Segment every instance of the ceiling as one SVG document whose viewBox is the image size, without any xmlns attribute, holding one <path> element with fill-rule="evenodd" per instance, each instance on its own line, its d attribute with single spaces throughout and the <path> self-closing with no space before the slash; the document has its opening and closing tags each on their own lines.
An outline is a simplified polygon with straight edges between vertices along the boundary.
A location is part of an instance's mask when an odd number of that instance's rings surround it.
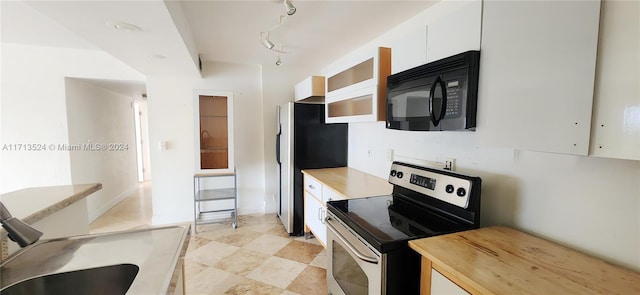
<svg viewBox="0 0 640 295">
<path fill-rule="evenodd" d="M 432 5 L 435 1 L 314 1 L 292 0 L 297 9 L 296 14 L 284 18 L 283 23 L 278 26 L 281 15 L 286 15 L 283 2 L 274 0 L 246 1 L 239 0 L 231 1 L 192 1 L 178 0 L 108 1 L 87 0 L 83 1 L 1 1 L 2 42 L 75 48 L 104 50 L 145 75 L 199 76 L 198 57 L 204 61 L 247 64 L 274 65 L 277 53 L 269 50 L 261 44 L 260 33 L 271 28 L 270 40 L 282 47 L 282 68 L 301 67 L 316 71 L 417 14 Z M 129 23 L 139 27 L 141 31 L 116 30 L 113 25 L 119 22 Z"/>
</svg>

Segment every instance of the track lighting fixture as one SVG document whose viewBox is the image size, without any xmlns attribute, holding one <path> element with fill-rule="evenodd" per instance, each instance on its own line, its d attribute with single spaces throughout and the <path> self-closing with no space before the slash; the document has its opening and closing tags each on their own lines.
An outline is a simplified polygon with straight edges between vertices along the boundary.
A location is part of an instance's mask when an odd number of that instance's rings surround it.
<svg viewBox="0 0 640 295">
<path fill-rule="evenodd" d="M 296 7 L 292 4 L 290 0 L 284 0 L 284 4 L 287 14 L 287 15 L 291 15 L 295 14 L 296 10 Z"/>
<path fill-rule="evenodd" d="M 267 30 L 260 33 L 261 43 L 268 49 L 276 52 L 276 63 L 275 61 L 276 66 L 279 66 L 283 63 L 280 57 L 280 53 L 285 53 L 283 50 L 283 45 L 281 44 L 278 45 L 278 49 L 275 48 L 277 45 L 270 40 L 270 34 L 271 30 L 275 29 L 281 26 L 286 18 L 296 13 L 297 8 L 291 3 L 291 0 L 282 0 L 286 10 L 286 15 L 280 15 L 278 24 L 273 26 Z"/>
<path fill-rule="evenodd" d="M 270 49 L 272 49 L 275 45 L 274 43 L 267 39 L 263 39 L 265 40 L 262 40 L 263 45 L 267 48 Z"/>
<path fill-rule="evenodd" d="M 276 59 L 276 63 L 275 61 L 276 66 L 278 66 L 282 64 L 282 62 L 280 58 L 280 51 L 277 51 Z"/>
<path fill-rule="evenodd" d="M 275 45 L 272 41 L 269 40 L 269 33 L 267 30 L 266 35 L 267 35 L 266 38 L 262 38 L 261 39 L 262 44 L 268 49 L 272 49 Z M 266 32 L 261 32 L 261 37 L 262 37 L 262 35 Z"/>
</svg>

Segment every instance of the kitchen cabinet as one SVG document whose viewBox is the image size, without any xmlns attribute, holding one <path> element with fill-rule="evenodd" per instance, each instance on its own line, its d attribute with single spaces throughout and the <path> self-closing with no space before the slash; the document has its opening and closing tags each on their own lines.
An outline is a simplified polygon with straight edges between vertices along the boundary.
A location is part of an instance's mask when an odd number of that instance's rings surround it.
<svg viewBox="0 0 640 295">
<path fill-rule="evenodd" d="M 590 156 L 626 159 L 640 160 L 640 34 L 640 1 L 612 1 L 606 0 L 602 1 L 596 75 L 590 152 Z"/>
<path fill-rule="evenodd" d="M 464 1 L 460 3 L 461 7 L 457 7 L 456 9 L 440 19 L 427 25 L 427 35 L 426 52 L 427 63 L 431 62 L 457 54 L 471 50 L 480 50 L 481 35 L 482 7 L 482 1 L 478 0 L 472 1 Z"/>
<path fill-rule="evenodd" d="M 481 144 L 526 150 L 581 155 L 587 155 L 589 147 L 600 8 L 600 1 L 483 1 L 481 57 L 480 61 L 477 133 Z"/>
<path fill-rule="evenodd" d="M 469 293 L 465 291 L 465 290 L 448 279 L 436 270 L 431 270 L 431 276 L 430 291 L 432 295 L 468 295 Z"/>
<path fill-rule="evenodd" d="M 294 101 L 298 102 L 313 103 L 323 103 L 325 94 L 325 76 L 311 76 L 295 85 L 294 90 Z"/>
<path fill-rule="evenodd" d="M 304 229 L 306 236 L 311 232 L 326 249 L 326 226 L 325 222 L 326 212 L 326 202 L 336 200 L 391 194 L 392 186 L 387 180 L 347 167 L 339 167 L 337 168 L 309 169 L 303 170 L 304 192 Z"/>
<path fill-rule="evenodd" d="M 640 294 L 640 273 L 609 264 L 601 260 L 537 237 L 503 226 L 492 226 L 483 228 L 409 241 L 409 246 L 421 255 L 421 295 L 431 295 L 433 278 L 439 279 L 437 274 L 433 276 L 434 270 L 443 276 L 446 284 L 453 283 L 471 294 Z"/>
<path fill-rule="evenodd" d="M 309 233 L 312 233 L 315 238 L 326 248 L 326 227 L 324 219 L 326 215 L 326 207 L 325 203 L 315 197 L 306 190 L 304 193 L 304 208 L 305 216 L 304 214 L 305 226 L 305 233 L 309 238 Z"/>
<path fill-rule="evenodd" d="M 338 200 L 345 199 L 345 197 L 340 195 L 334 190 L 323 184 L 312 176 L 306 175 L 304 177 L 304 209 L 305 233 L 309 238 L 309 233 L 313 233 L 314 237 L 316 237 L 321 244 L 326 247 L 326 226 L 325 222 L 326 212 L 326 202 L 333 200 Z"/>
<path fill-rule="evenodd" d="M 386 80 L 391 71 L 391 48 L 380 47 L 368 55 L 353 59 L 340 67 L 326 73 L 325 120 L 328 123 L 369 122 L 382 121 L 386 120 Z"/>
</svg>

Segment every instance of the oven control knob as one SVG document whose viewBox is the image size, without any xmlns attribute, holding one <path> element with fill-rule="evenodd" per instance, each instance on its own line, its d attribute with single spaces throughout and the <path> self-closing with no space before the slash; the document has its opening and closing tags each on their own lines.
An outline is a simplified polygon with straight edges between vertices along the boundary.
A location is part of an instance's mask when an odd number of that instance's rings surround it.
<svg viewBox="0 0 640 295">
<path fill-rule="evenodd" d="M 456 194 L 460 197 L 462 197 L 466 195 L 466 190 L 463 188 L 461 187 L 457 189 Z"/>
<path fill-rule="evenodd" d="M 396 170 L 391 170 L 390 175 L 393 177 L 395 177 L 397 172 Z"/>
<path fill-rule="evenodd" d="M 454 191 L 455 190 L 453 185 L 449 184 L 445 187 L 446 192 L 449 193 L 453 193 Z"/>
<path fill-rule="evenodd" d="M 397 172 L 397 176 L 398 178 L 402 178 L 403 176 L 403 172 Z"/>
</svg>

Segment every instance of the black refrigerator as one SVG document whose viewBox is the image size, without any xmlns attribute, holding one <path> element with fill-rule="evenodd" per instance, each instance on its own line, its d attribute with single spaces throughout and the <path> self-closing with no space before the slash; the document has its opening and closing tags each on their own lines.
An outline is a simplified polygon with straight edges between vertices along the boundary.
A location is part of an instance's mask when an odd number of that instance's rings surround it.
<svg viewBox="0 0 640 295">
<path fill-rule="evenodd" d="M 276 136 L 276 157 L 279 167 L 279 186 L 280 184 L 278 214 L 287 232 L 293 236 L 304 235 L 304 215 L 303 176 L 301 170 L 308 169 L 342 167 L 347 166 L 348 154 L 348 124 L 344 123 L 325 124 L 325 104 L 310 104 L 290 102 L 277 107 L 278 115 L 278 132 Z"/>
</svg>

